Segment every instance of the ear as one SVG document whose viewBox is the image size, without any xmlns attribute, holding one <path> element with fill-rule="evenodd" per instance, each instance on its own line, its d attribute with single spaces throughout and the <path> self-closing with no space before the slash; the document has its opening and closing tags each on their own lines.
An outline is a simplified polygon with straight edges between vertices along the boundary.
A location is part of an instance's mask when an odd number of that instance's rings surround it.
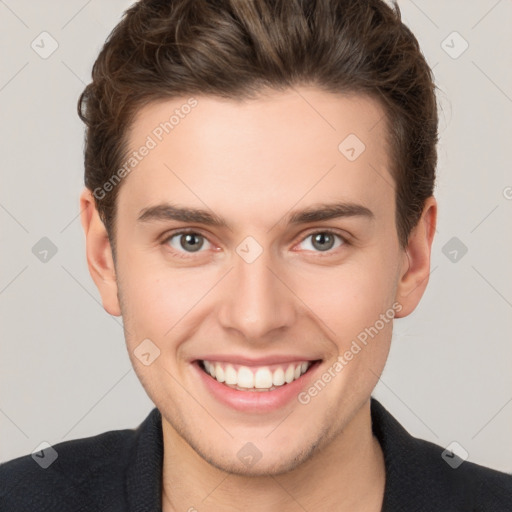
<svg viewBox="0 0 512 512">
<path fill-rule="evenodd" d="M 112 252 L 106 229 L 102 221 L 96 208 L 94 197 L 89 189 L 85 187 L 80 196 L 80 208 L 81 222 L 86 238 L 86 254 L 89 271 L 100 293 L 104 309 L 110 314 L 116 316 L 121 316 L 121 311 L 118 296 L 118 290 L 115 269 Z"/>
<path fill-rule="evenodd" d="M 426 200 L 422 214 L 418 223 L 413 229 L 410 234 L 408 243 L 403 255 L 403 261 L 401 267 L 399 280 L 396 293 L 396 300 L 402 305 L 402 309 L 395 316 L 398 318 L 407 316 L 414 311 L 423 295 L 429 280 L 430 270 L 431 249 L 436 227 L 437 217 L 437 203 L 434 197 L 432 196 Z"/>
</svg>

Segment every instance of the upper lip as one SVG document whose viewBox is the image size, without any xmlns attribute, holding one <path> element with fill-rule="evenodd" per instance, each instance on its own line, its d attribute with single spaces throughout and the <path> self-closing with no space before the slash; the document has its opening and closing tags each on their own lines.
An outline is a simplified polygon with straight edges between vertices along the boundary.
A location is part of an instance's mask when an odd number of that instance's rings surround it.
<svg viewBox="0 0 512 512">
<path fill-rule="evenodd" d="M 215 354 L 211 355 L 206 355 L 194 360 L 198 361 L 223 362 L 240 365 L 249 366 L 263 366 L 268 365 L 301 362 L 313 362 L 318 360 L 321 358 L 313 358 L 297 355 L 278 355 L 259 358 L 250 358 L 243 356 L 239 356 L 231 354 L 228 355 Z"/>
</svg>

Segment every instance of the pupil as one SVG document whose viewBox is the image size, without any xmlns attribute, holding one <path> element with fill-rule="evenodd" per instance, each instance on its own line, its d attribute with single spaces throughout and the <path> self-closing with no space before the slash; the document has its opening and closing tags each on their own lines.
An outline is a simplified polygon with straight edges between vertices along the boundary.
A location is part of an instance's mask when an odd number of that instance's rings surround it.
<svg viewBox="0 0 512 512">
<path fill-rule="evenodd" d="M 313 246 L 321 251 L 329 250 L 333 245 L 334 241 L 334 237 L 329 234 L 325 233 L 317 233 L 313 238 Z"/>
<path fill-rule="evenodd" d="M 193 234 L 186 234 L 181 237 L 181 246 L 185 249 L 194 252 L 200 249 L 203 244 L 203 240 L 198 237 L 197 235 Z"/>
</svg>

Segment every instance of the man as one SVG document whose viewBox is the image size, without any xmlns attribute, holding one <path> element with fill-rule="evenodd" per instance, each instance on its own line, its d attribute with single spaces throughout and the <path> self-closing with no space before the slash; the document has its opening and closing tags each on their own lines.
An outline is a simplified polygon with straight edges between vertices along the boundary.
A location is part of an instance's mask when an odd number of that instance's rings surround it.
<svg viewBox="0 0 512 512">
<path fill-rule="evenodd" d="M 379 0 L 272 1 L 268 0 L 153 0 L 134 3 L 108 39 L 95 64 L 92 80 L 79 100 L 79 114 L 88 126 L 85 153 L 85 187 L 80 199 L 81 219 L 86 237 L 88 265 L 108 313 L 123 317 L 126 345 L 137 376 L 156 407 L 137 430 L 118 431 L 55 445 L 58 458 L 44 471 L 28 455 L 0 466 L 2 510 L 325 511 L 421 511 L 512 510 L 512 476 L 467 462 L 450 466 L 441 456 L 443 448 L 411 437 L 371 395 L 386 362 L 394 319 L 409 315 L 417 307 L 428 282 L 437 208 L 433 193 L 436 166 L 437 112 L 431 73 L 411 32 L 400 22 L 400 13 Z"/>
</svg>

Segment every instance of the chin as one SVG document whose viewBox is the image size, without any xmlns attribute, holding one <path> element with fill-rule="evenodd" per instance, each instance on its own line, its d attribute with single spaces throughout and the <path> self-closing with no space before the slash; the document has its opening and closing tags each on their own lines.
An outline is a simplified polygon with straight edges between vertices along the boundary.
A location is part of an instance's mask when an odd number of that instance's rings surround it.
<svg viewBox="0 0 512 512">
<path fill-rule="evenodd" d="M 265 477 L 276 476 L 288 473 L 294 470 L 306 461 L 311 458 L 316 450 L 318 443 L 305 448 L 297 452 L 297 450 L 284 452 L 279 453 L 278 449 L 272 451 L 271 457 L 260 451 L 251 443 L 247 443 L 240 449 L 227 459 L 225 454 L 207 452 L 191 444 L 193 448 L 200 457 L 211 465 L 224 472 L 235 475 L 250 477 Z M 246 462 L 243 458 L 247 458 Z"/>
</svg>

